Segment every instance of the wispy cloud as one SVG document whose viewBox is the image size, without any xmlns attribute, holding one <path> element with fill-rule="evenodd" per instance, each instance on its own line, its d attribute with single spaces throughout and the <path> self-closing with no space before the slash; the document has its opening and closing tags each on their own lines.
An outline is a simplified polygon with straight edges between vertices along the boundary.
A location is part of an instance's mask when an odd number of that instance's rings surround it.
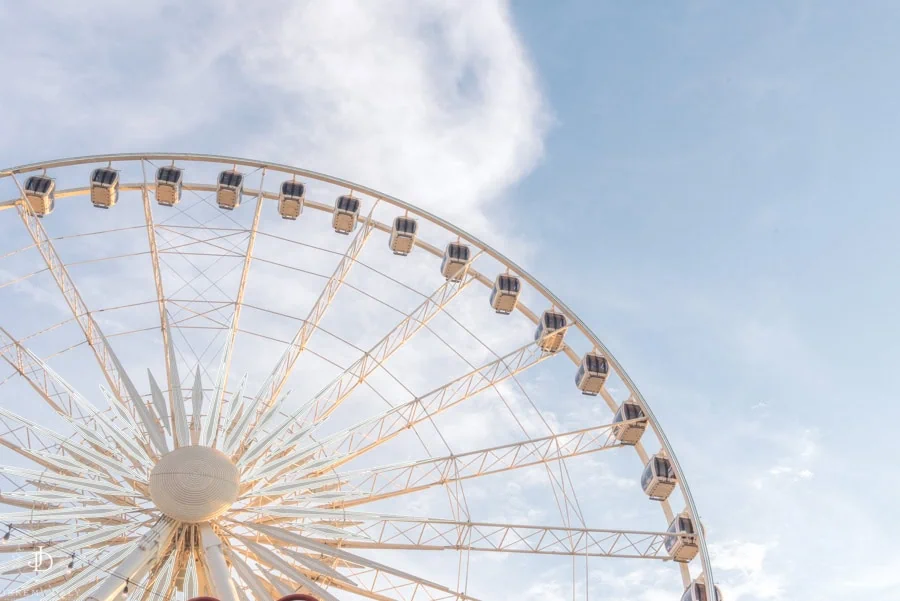
<svg viewBox="0 0 900 601">
<path fill-rule="evenodd" d="M 380 188 L 459 221 L 482 234 L 488 232 L 483 207 L 533 167 L 541 152 L 547 114 L 530 63 L 515 31 L 505 1 L 462 4 L 446 1 L 415 2 L 404 0 L 377 3 L 343 0 L 326 3 L 275 2 L 251 9 L 243 2 L 153 3 L 137 6 L 98 1 L 81 4 L 78 10 L 39 11 L 27 5 L 5 6 L 0 14 L 0 50 L 18 61 L 4 88 L 4 110 L 18 118 L 6 121 L 6 139 L 19 142 L 0 153 L 1 158 L 14 163 L 66 154 L 140 149 L 187 150 L 246 155 L 310 167 Z M 109 23 L 129 23 L 130 27 L 110 27 Z"/>
<path fill-rule="evenodd" d="M 732 541 L 730 542 L 711 545 L 710 551 L 715 569 L 719 570 L 718 579 L 724 591 L 727 590 L 728 598 L 738 601 L 745 598 L 756 599 L 780 599 L 783 592 L 783 579 L 766 564 L 767 553 L 775 544 L 766 544 L 744 541 Z"/>
</svg>

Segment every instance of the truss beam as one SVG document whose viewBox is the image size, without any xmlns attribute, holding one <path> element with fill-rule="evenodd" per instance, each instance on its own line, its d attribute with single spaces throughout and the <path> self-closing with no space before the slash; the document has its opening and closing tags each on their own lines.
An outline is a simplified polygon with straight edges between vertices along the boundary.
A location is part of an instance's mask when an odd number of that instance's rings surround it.
<svg viewBox="0 0 900 601">
<path fill-rule="evenodd" d="M 374 230 L 374 223 L 371 217 L 377 202 L 373 206 L 364 225 L 360 228 L 342 257 L 301 326 L 280 358 L 274 370 L 267 378 L 257 395 L 256 403 L 259 407 L 259 420 L 268 412 L 288 379 L 296 362 L 327 311 Z"/>
<path fill-rule="evenodd" d="M 358 537 L 342 541 L 341 546 L 346 548 L 385 549 L 461 550 L 489 552 L 518 553 L 667 560 L 672 559 L 665 548 L 665 540 L 678 535 L 662 532 L 653 532 L 521 525 L 440 520 L 412 520 L 390 519 L 361 525 L 348 526 L 347 530 Z"/>
<path fill-rule="evenodd" d="M 230 326 L 227 334 L 220 367 L 217 377 L 213 403 L 220 405 L 223 401 L 229 377 L 235 341 L 239 327 L 239 323 L 245 292 L 253 257 L 253 252 L 258 231 L 263 202 L 263 184 L 266 172 L 263 168 L 261 176 L 260 185 L 253 219 L 246 246 L 243 265 Z M 218 421 L 213 419 L 218 417 L 218 411 L 214 416 L 211 412 L 209 422 L 206 427 L 208 431 L 204 437 L 208 444 L 217 437 Z"/>
<path fill-rule="evenodd" d="M 149 189 L 146 172 L 145 160 L 141 160 L 141 166 L 143 181 L 141 189 L 146 228 L 150 252 L 153 276 L 159 314 L 161 335 L 162 339 L 167 381 L 172 380 L 169 373 L 170 365 L 169 354 L 170 350 L 169 339 L 171 335 L 168 322 L 166 318 L 166 300 L 164 292 L 163 283 L 156 237 L 156 230 L 152 213 Z M 169 398 L 169 403 L 173 404 L 172 393 L 170 389 Z M 165 415 L 161 413 L 160 417 L 165 420 Z"/>
<path fill-rule="evenodd" d="M 455 455 L 340 475 L 350 493 L 346 498 L 330 503 L 331 507 L 351 507 L 386 498 L 409 494 L 435 486 L 558 461 L 623 446 L 617 441 L 613 432 L 614 423 Z M 258 494 L 266 493 L 264 488 Z"/>
<path fill-rule="evenodd" d="M 132 408 L 146 421 L 152 420 L 134 385 L 125 371 L 77 288 L 38 217 L 31 209 L 23 189 L 14 174 L 12 176 L 21 195 L 21 202 L 16 206 L 21 219 L 56 283 L 75 320 L 80 327 L 114 395 L 124 404 L 126 398 L 130 400 Z M 167 447 L 164 439 L 154 428 L 150 428 L 150 436 L 160 452 L 167 452 Z"/>
<path fill-rule="evenodd" d="M 554 354 L 543 351 L 537 343 L 530 343 L 506 355 L 484 365 L 422 396 L 333 435 L 307 448 L 289 452 L 283 457 L 261 465 L 250 477 L 270 479 L 298 467 L 301 473 L 310 473 L 310 468 L 303 469 L 302 463 L 325 458 L 333 459 L 315 467 L 315 473 L 332 470 L 426 420 L 536 365 Z"/>
</svg>

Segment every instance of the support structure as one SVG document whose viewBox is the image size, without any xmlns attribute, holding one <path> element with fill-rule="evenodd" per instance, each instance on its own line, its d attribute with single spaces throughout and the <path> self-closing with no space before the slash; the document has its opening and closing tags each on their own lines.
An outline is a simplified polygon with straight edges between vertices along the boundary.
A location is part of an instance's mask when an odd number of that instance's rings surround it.
<svg viewBox="0 0 900 601">
<path fill-rule="evenodd" d="M 199 526 L 202 547 L 206 563 L 208 578 L 213 587 L 215 596 L 221 601 L 238 601 L 237 593 L 230 575 L 230 571 L 226 562 L 221 541 L 213 529 L 207 522 Z"/>
<path fill-rule="evenodd" d="M 125 457 L 137 468 L 149 468 L 150 459 L 142 447 L 137 444 L 136 425 L 133 421 L 126 425 L 112 423 L 107 417 L 96 409 L 38 357 L 22 345 L 5 330 L 0 327 L 0 357 L 13 367 L 54 411 L 68 421 L 89 440 L 99 435 L 88 428 L 88 420 L 92 419 L 100 431 L 113 440 L 120 453 Z M 100 463 L 121 472 L 124 467 L 101 453 L 96 452 L 91 454 L 93 463 Z M 72 420 L 72 416 L 79 416 L 83 423 Z M 155 421 L 150 424 L 144 422 L 148 430 Z M 63 439 L 66 444 L 74 444 Z"/>
<path fill-rule="evenodd" d="M 263 186 L 266 171 L 263 167 L 254 215 L 248 237 L 242 270 L 234 306 L 231 323 L 227 334 L 220 367 L 218 374 L 212 403 L 217 405 L 215 412 L 211 411 L 203 438 L 210 447 L 215 444 L 215 440 L 218 433 L 218 422 L 219 408 L 223 402 L 229 378 L 234 345 L 238 330 L 246 287 L 250 271 L 263 203 Z"/>
<path fill-rule="evenodd" d="M 380 445 L 433 416 L 540 363 L 554 354 L 542 351 L 538 343 L 530 343 L 506 355 L 484 365 L 424 395 L 333 435 L 308 447 L 289 452 L 281 458 L 260 465 L 250 473 L 250 477 L 271 479 L 290 470 L 299 468 L 298 474 L 319 473 L 331 470 Z M 329 459 L 311 469 L 307 463 L 324 458 Z M 283 447 L 278 451 L 288 451 L 293 447 Z"/>
<path fill-rule="evenodd" d="M 293 367 L 338 292 L 374 230 L 372 216 L 375 206 L 373 205 L 365 224 L 360 228 L 315 302 L 308 315 L 277 363 L 275 368 L 261 387 L 252 405 L 259 409 L 255 418 L 257 423 L 262 420 L 280 394 L 292 371 Z M 250 426 L 250 434 L 256 424 Z"/>
<path fill-rule="evenodd" d="M 555 462 L 622 446 L 615 438 L 613 431 L 615 425 L 609 424 L 490 448 L 404 464 L 340 474 L 341 478 L 350 494 L 344 499 L 330 503 L 331 507 L 351 507 L 383 499 L 412 493 L 432 487 L 484 476 Z M 265 494 L 264 488 L 255 494 Z"/>
<path fill-rule="evenodd" d="M 368 571 L 372 570 L 396 582 L 387 585 L 385 589 L 409 588 L 412 595 L 402 597 L 414 601 L 418 598 L 437 599 L 452 599 L 460 601 L 477 601 L 476 599 L 436 583 L 333 546 L 322 543 L 293 532 L 269 526 L 247 524 L 253 529 L 279 544 L 293 545 L 310 552 L 337 559 L 344 565 L 351 565 Z M 360 588 L 376 592 L 378 587 L 385 584 L 378 582 L 378 578 L 372 579 L 363 579 L 351 576 L 354 581 L 359 582 Z"/>
<path fill-rule="evenodd" d="M 449 280 L 443 284 L 368 351 L 365 353 L 284 423 L 288 433 L 286 440 L 282 441 L 273 454 L 279 454 L 290 450 L 309 430 L 322 422 L 373 372 L 384 362 L 410 340 L 450 303 L 460 293 L 473 281 L 473 277 L 465 272 L 458 282 Z M 251 453 L 257 449 L 250 448 Z M 298 423 L 304 426 L 297 428 Z M 271 442 L 268 438 L 266 444 Z"/>
<path fill-rule="evenodd" d="M 143 404 L 135 388 L 79 292 L 40 221 L 31 209 L 21 185 L 13 173 L 12 176 L 21 194 L 21 201 L 17 206 L 20 217 L 58 287 L 75 320 L 82 330 L 86 340 L 93 352 L 108 384 L 117 398 L 124 403 L 127 398 L 136 411 Z"/>
<path fill-rule="evenodd" d="M 141 189 L 143 206 L 155 288 L 157 300 L 166 374 L 166 381 L 171 382 L 170 366 L 171 360 L 169 356 L 170 350 L 170 334 L 168 321 L 166 317 L 167 313 L 159 255 L 156 239 L 156 232 L 152 212 L 152 208 L 146 172 L 145 161 L 141 160 L 141 165 L 143 184 Z M 171 408 L 174 404 L 173 393 L 170 388 L 169 395 L 169 404 Z M 161 419 L 166 420 L 165 414 L 160 414 Z"/>
<path fill-rule="evenodd" d="M 468 522 L 442 520 L 413 520 L 391 519 L 353 526 L 349 529 L 359 538 L 344 540 L 340 546 L 344 548 L 377 549 L 403 549 L 412 546 L 422 549 L 537 554 L 667 560 L 671 559 L 665 548 L 665 539 L 677 536 L 664 532 L 652 532 Z"/>
<path fill-rule="evenodd" d="M 167 518 L 161 518 L 138 542 L 133 549 L 109 575 L 105 578 L 100 586 L 87 597 L 85 601 L 112 601 L 125 587 L 128 581 L 134 582 L 136 574 L 145 569 L 169 543 L 175 531 L 173 522 Z"/>
</svg>

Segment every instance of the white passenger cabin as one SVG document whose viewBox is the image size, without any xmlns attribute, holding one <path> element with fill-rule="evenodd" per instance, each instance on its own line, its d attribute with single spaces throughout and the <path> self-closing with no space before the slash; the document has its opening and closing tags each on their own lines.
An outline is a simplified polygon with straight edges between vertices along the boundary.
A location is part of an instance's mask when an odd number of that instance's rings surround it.
<svg viewBox="0 0 900 601">
<path fill-rule="evenodd" d="M 173 166 L 167 166 L 158 168 L 156 176 L 156 198 L 159 205 L 166 206 L 174 206 L 180 201 L 183 188 L 183 170 Z"/>
<path fill-rule="evenodd" d="M 657 454 L 650 458 L 643 472 L 641 480 L 641 486 L 650 499 L 660 501 L 666 500 L 674 489 L 677 482 L 674 467 L 669 459 L 661 454 Z"/>
<path fill-rule="evenodd" d="M 92 203 L 95 207 L 107 209 L 115 205 L 118 199 L 119 183 L 119 172 L 109 167 L 93 169 L 90 177 L 91 189 L 91 199 Z"/>
<path fill-rule="evenodd" d="M 565 316 L 557 312 L 548 310 L 543 312 L 535 332 L 535 340 L 539 345 L 541 349 L 547 352 L 558 352 L 563 346 L 564 342 L 565 330 L 567 323 Z"/>
<path fill-rule="evenodd" d="M 613 419 L 614 426 L 613 429 L 613 434 L 618 442 L 623 444 L 634 445 L 639 441 L 647 427 L 647 421 L 641 406 L 634 402 L 625 400 L 618 408 Z M 632 420 L 642 420 L 632 422 Z M 626 424 L 621 422 L 631 422 Z"/>
<path fill-rule="evenodd" d="M 26 181 L 24 186 L 25 196 L 28 203 L 31 209 L 38 217 L 42 217 L 51 213 L 55 206 L 55 181 L 51 178 L 45 175 L 30 176 Z"/>
<path fill-rule="evenodd" d="M 451 281 L 460 282 L 471 258 L 471 252 L 469 246 L 459 243 L 450 243 L 446 247 L 441 266 L 441 271 L 444 277 Z"/>
<path fill-rule="evenodd" d="M 685 589 L 680 601 L 714 601 L 707 598 L 707 588 L 706 583 L 696 580 Z M 715 601 L 722 601 L 722 597 L 721 592 L 718 586 L 715 586 Z"/>
<path fill-rule="evenodd" d="M 417 231 L 417 220 L 407 217 L 397 217 L 394 221 L 390 238 L 389 245 L 394 254 L 404 256 L 408 255 L 414 247 Z"/>
<path fill-rule="evenodd" d="M 670 556 L 677 562 L 685 563 L 689 562 L 697 555 L 699 548 L 697 536 L 693 525 L 693 521 L 684 512 L 674 518 L 668 528 L 667 532 L 679 535 L 675 536 L 667 537 L 665 541 L 665 547 Z"/>
<path fill-rule="evenodd" d="M 302 212 L 305 199 L 305 188 L 304 184 L 294 181 L 286 181 L 282 183 L 280 190 L 278 210 L 283 219 L 296 220 Z"/>
<path fill-rule="evenodd" d="M 359 199 L 346 195 L 342 195 L 336 201 L 333 216 L 333 227 L 336 232 L 342 234 L 348 234 L 354 231 L 357 224 L 360 206 Z"/>
<path fill-rule="evenodd" d="M 580 367 L 576 373 L 575 380 L 577 387 L 586 395 L 595 396 L 599 394 L 609 374 L 609 365 L 607 359 L 603 356 L 597 353 L 592 352 L 584 355 Z"/>
<path fill-rule="evenodd" d="M 521 281 L 517 276 L 506 274 L 499 274 L 495 280 L 493 288 L 490 297 L 490 303 L 496 312 L 502 314 L 509 314 L 515 310 L 521 290 Z"/>
<path fill-rule="evenodd" d="M 244 178 L 243 174 L 235 170 L 230 170 L 221 172 L 218 178 L 216 198 L 218 206 L 222 209 L 231 210 L 240 206 L 243 187 Z"/>
</svg>

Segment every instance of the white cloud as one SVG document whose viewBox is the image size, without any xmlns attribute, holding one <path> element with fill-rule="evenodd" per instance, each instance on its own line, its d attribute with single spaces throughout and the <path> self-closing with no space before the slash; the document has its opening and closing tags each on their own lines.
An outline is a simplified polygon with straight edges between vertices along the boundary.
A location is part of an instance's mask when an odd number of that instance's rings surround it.
<svg viewBox="0 0 900 601">
<path fill-rule="evenodd" d="M 871 563 L 854 572 L 852 576 L 844 578 L 840 581 L 840 585 L 857 593 L 861 590 L 866 591 L 868 595 L 880 592 L 896 591 L 897 587 L 900 587 L 900 556 L 895 555 L 884 561 Z"/>
<path fill-rule="evenodd" d="M 770 436 L 770 442 L 782 447 L 786 452 L 775 464 L 767 469 L 761 474 L 752 479 L 751 483 L 754 488 L 761 489 L 776 480 L 795 482 L 809 480 L 814 477 L 814 471 L 810 468 L 815 464 L 815 460 L 819 453 L 818 432 L 812 429 L 805 429 L 799 432 L 782 433 L 777 436 Z"/>
<path fill-rule="evenodd" d="M 757 599 L 776 599 L 781 597 L 783 590 L 783 579 L 780 574 L 775 574 L 766 564 L 766 558 L 770 549 L 774 547 L 775 543 L 764 544 L 746 541 L 733 541 L 726 543 L 709 545 L 713 566 L 717 572 L 717 582 L 727 598 L 737 601 L 744 598 Z"/>
<path fill-rule="evenodd" d="M 370 2 L 343 0 L 325 3 L 274 2 L 249 10 L 243 2 L 179 4 L 160 2 L 136 6 L 96 1 L 80 4 L 78 10 L 39 11 L 26 5 L 0 9 L 0 49 L 19 63 L 6 80 L 4 108 L 18 118 L 8 121 L 5 139 L 18 141 L 0 153 L 13 162 L 62 154 L 142 149 L 195 150 L 251 156 L 313 168 L 367 184 L 459 221 L 481 234 L 490 233 L 483 207 L 526 173 L 539 158 L 547 119 L 535 78 L 504 1 L 457 4 L 446 0 Z M 126 21 L 131 27 L 110 27 Z"/>
</svg>

